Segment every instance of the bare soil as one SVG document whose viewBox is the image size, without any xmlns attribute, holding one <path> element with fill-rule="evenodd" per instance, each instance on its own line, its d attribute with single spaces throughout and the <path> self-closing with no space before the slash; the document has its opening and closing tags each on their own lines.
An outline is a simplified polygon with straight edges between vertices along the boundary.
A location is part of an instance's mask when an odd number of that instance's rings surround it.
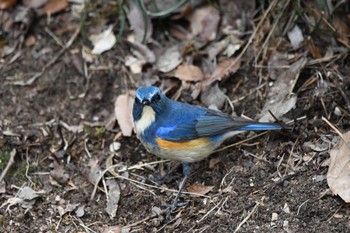
<svg viewBox="0 0 350 233">
<path fill-rule="evenodd" d="M 79 35 L 72 45 L 30 85 L 16 85 L 15 81 L 26 81 L 42 70 L 45 65 L 55 57 L 62 48 L 44 31 L 46 26 L 57 35 L 66 21 L 65 13 L 53 16 L 49 24 L 44 16 L 37 18 L 27 33 L 38 38 L 34 45 L 20 48 L 18 58 L 10 62 L 13 55 L 2 60 L 0 67 L 0 170 L 4 171 L 12 150 L 16 150 L 15 161 L 5 176 L 5 190 L 0 193 L 0 203 L 4 203 L 17 194 L 22 187 L 29 186 L 40 193 L 27 208 L 23 204 L 0 205 L 0 232 L 101 232 L 106 227 L 117 226 L 124 227 L 133 232 L 234 232 L 239 227 L 239 232 L 350 232 L 350 208 L 341 198 L 330 194 L 326 180 L 328 152 L 337 142 L 337 135 L 320 118 L 327 114 L 335 125 L 345 131 L 350 125 L 346 100 L 332 80 L 326 79 L 328 86 L 324 87 L 319 79 L 297 94 L 298 98 L 295 109 L 287 115 L 290 119 L 305 118 L 295 122 L 294 130 L 268 133 L 216 153 L 206 160 L 196 163 L 186 187 L 196 183 L 214 187 L 212 191 L 200 197 L 184 194 L 180 197 L 182 201 L 190 201 L 189 205 L 178 209 L 171 219 L 165 219 L 164 206 L 172 200 L 174 193 L 163 189 L 177 189 L 182 175 L 181 168 L 176 171 L 173 178 L 162 184 L 160 189 L 148 187 L 142 184 L 156 185 L 151 181 L 172 166 L 170 162 L 160 165 L 150 165 L 121 175 L 141 183 L 136 183 L 126 179 L 117 179 L 121 190 L 119 204 L 115 218 L 110 218 L 106 211 L 106 198 L 102 181 L 92 201 L 90 198 L 95 185 L 91 182 L 91 171 L 98 165 L 103 171 L 111 154 L 110 145 L 114 142 L 119 142 L 121 146 L 113 158 L 113 165 L 130 166 L 158 161 L 156 157 L 148 153 L 134 136 L 122 138 L 117 122 L 111 130 L 104 127 L 114 113 L 114 102 L 116 97 L 127 90 L 133 90 L 141 83 L 136 79 L 135 84 L 126 77 L 127 70 L 119 58 L 124 55 L 127 46 L 124 42 L 99 57 L 99 66 L 89 70 L 90 78 L 83 77 L 76 68 L 72 53 L 84 43 L 84 37 Z M 235 111 L 251 116 L 258 114 L 264 103 L 269 89 L 268 85 L 250 95 L 250 91 L 259 86 L 259 78 L 247 59 L 239 72 L 219 84 L 231 99 L 248 96 L 235 104 Z M 337 70 L 346 75 L 340 84 L 346 96 L 350 96 L 348 70 L 348 53 L 337 63 Z M 316 67 L 308 66 L 301 74 L 296 89 L 302 86 Z M 223 147 L 258 134 L 247 133 L 227 141 Z M 67 42 L 73 35 L 75 28 L 68 28 L 60 35 L 60 39 Z M 306 146 L 307 141 L 319 145 L 330 144 L 326 149 L 313 150 Z M 60 214 L 70 204 L 76 204 L 83 209 L 83 215 L 75 209 Z M 338 105 L 346 112 L 341 117 L 331 113 Z M 84 130 L 76 132 L 72 126 L 79 126 Z M 174 79 L 169 79 L 178 86 L 182 83 Z M 180 101 L 189 102 L 181 96 Z M 230 111 L 227 105 L 223 111 Z M 233 91 L 238 84 L 239 90 Z M 193 100 L 189 103 L 200 104 Z"/>
</svg>

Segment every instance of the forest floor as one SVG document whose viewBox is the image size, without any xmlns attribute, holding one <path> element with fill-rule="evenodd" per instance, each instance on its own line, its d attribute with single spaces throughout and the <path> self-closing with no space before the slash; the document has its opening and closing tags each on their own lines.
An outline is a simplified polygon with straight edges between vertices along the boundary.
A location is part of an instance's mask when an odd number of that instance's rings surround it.
<svg viewBox="0 0 350 233">
<path fill-rule="evenodd" d="M 194 5 L 184 4 L 165 13 L 180 1 L 165 1 L 168 5 L 158 4 L 158 14 L 149 12 L 152 6 L 120 1 L 92 1 L 84 5 L 81 1 L 61 1 L 59 6 L 43 1 L 42 5 L 31 5 L 30 1 L 24 1 L 0 12 L 0 174 L 0 232 L 350 232 L 350 208 L 344 198 L 333 194 L 330 185 L 330 151 L 336 149 L 345 132 L 350 129 L 350 69 L 349 45 L 350 5 L 346 0 L 334 5 L 329 1 L 199 1 Z M 147 152 L 132 132 L 129 118 L 134 90 L 142 85 L 157 85 L 171 98 L 183 102 L 217 108 L 231 114 L 244 115 L 257 120 L 274 121 L 270 112 L 280 121 L 288 123 L 293 129 L 272 132 L 244 133 L 229 140 L 207 159 L 196 163 L 180 200 L 189 201 L 189 205 L 181 207 L 169 218 L 165 218 L 164 207 L 173 199 L 182 176 L 182 170 L 178 169 L 172 177 L 161 185 L 153 181 L 174 166 L 174 162 L 161 160 Z M 344 168 L 342 175 L 347 176 L 350 172 Z M 345 181 L 336 187 L 349 185 Z"/>
</svg>

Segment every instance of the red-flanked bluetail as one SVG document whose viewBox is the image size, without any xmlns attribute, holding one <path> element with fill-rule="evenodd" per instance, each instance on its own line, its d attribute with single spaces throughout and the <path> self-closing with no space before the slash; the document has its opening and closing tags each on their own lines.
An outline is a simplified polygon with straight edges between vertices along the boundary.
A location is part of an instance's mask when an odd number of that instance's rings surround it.
<svg viewBox="0 0 350 233">
<path fill-rule="evenodd" d="M 170 212 L 176 208 L 179 196 L 187 179 L 191 172 L 191 163 L 201 160 L 207 157 L 227 139 L 243 131 L 250 130 L 279 130 L 285 127 L 277 123 L 261 123 L 238 117 L 234 117 L 230 115 L 198 106 L 191 105 L 175 101 L 167 98 L 158 87 L 151 86 L 137 88 L 133 112 L 136 135 L 149 152 L 163 158 L 182 162 L 183 167 L 184 177 L 179 187 L 179 191 L 176 196 L 170 207 Z"/>
</svg>

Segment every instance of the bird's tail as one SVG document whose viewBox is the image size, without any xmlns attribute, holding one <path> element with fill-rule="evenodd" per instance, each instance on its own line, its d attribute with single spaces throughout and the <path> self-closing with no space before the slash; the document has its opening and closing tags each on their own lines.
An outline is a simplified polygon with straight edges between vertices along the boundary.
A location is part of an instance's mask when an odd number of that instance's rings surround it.
<svg viewBox="0 0 350 233">
<path fill-rule="evenodd" d="M 254 131 L 263 130 L 273 130 L 288 129 L 291 127 L 277 123 L 260 123 L 258 122 L 256 123 L 249 124 L 240 128 L 239 130 L 250 130 Z"/>
</svg>

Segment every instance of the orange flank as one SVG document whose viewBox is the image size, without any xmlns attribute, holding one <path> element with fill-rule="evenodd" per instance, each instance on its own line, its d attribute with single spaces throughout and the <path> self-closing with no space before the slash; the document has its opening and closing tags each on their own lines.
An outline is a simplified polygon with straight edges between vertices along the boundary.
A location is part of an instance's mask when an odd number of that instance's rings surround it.
<svg viewBox="0 0 350 233">
<path fill-rule="evenodd" d="M 158 137 L 157 136 L 156 140 L 160 148 L 165 149 L 185 150 L 188 149 L 197 149 L 202 148 L 208 145 L 209 144 L 209 140 L 206 138 L 202 138 L 185 141 L 179 142 L 164 140 Z"/>
</svg>

